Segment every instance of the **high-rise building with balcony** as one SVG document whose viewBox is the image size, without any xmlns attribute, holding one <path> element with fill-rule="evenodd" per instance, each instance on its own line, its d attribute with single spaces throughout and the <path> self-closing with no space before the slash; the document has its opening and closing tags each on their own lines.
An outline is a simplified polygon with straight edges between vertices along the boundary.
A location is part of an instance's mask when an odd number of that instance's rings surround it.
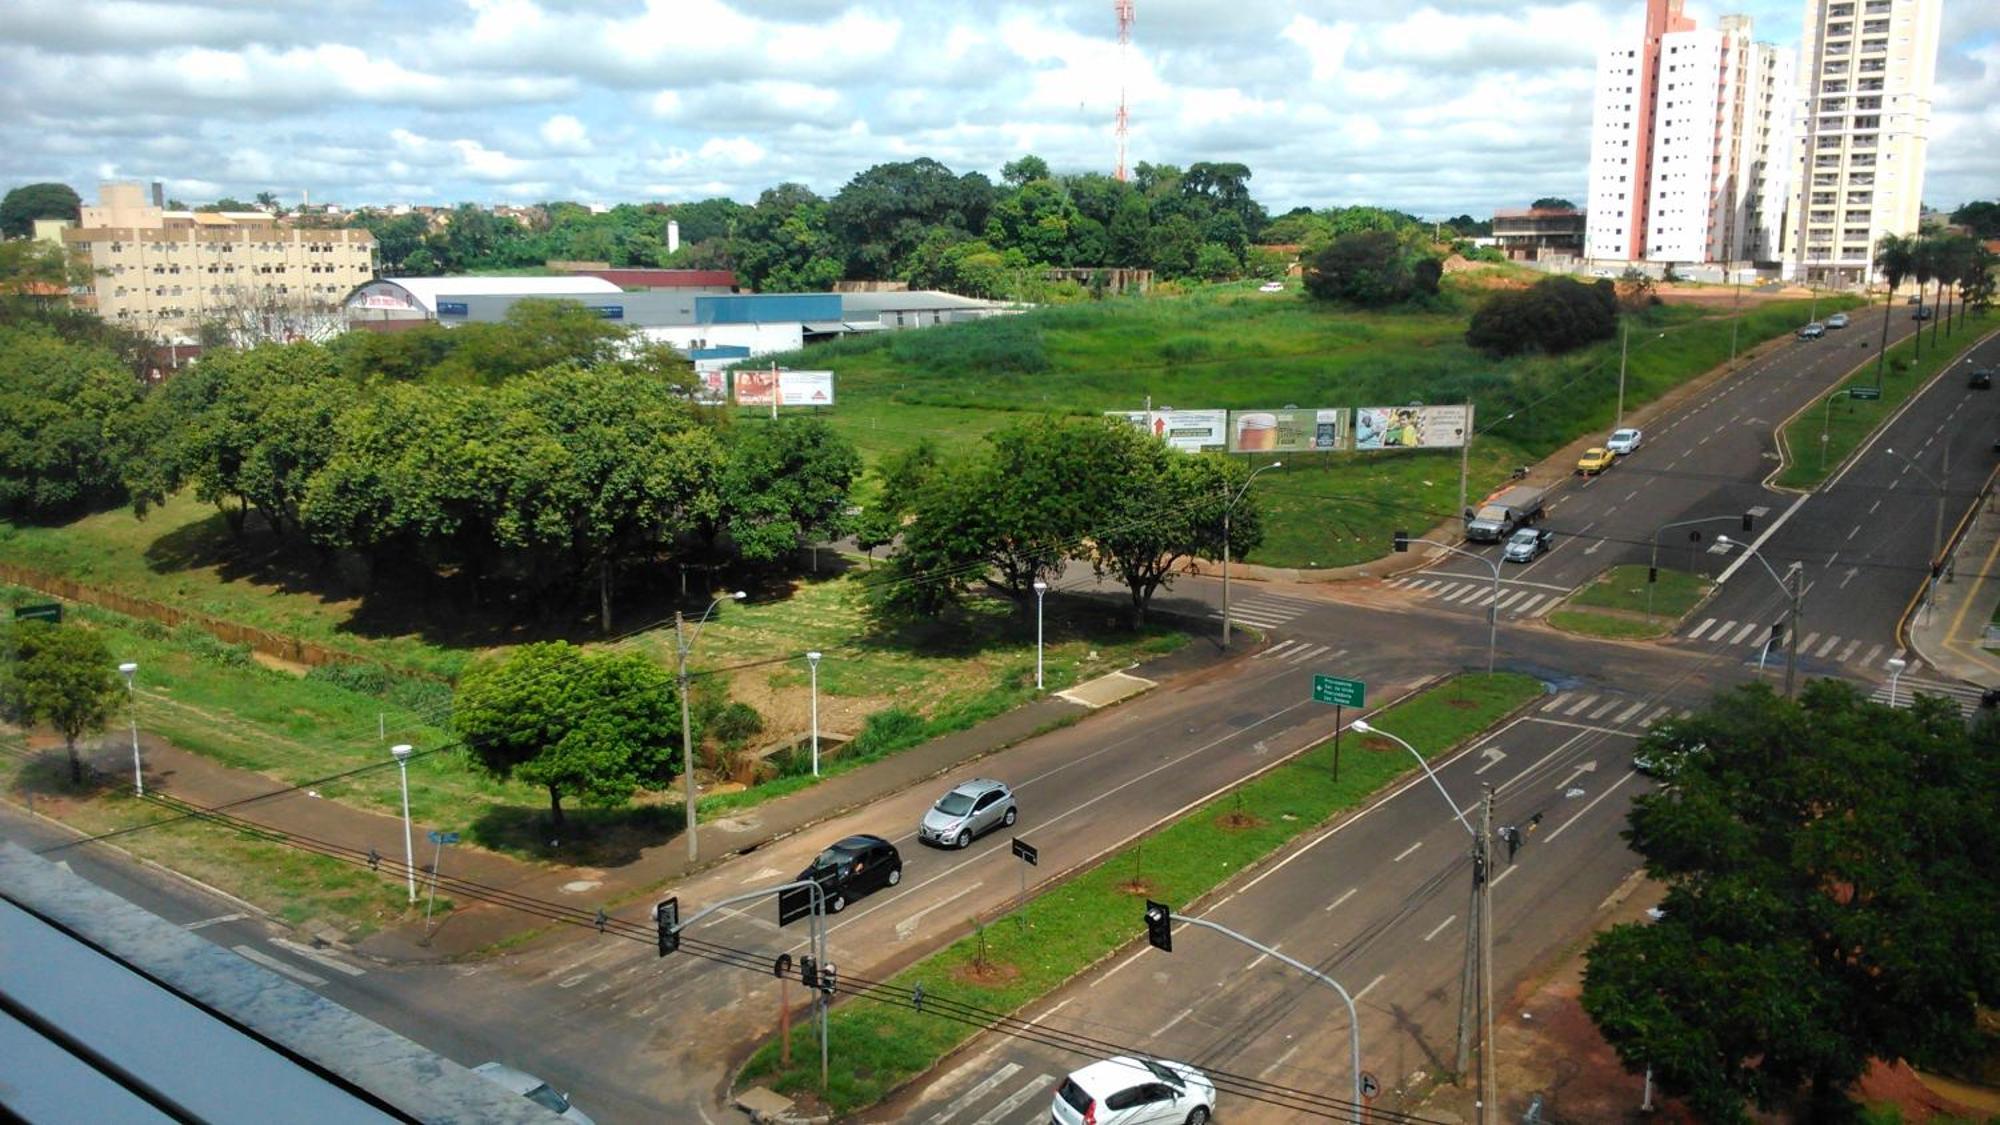
<svg viewBox="0 0 2000 1125">
<path fill-rule="evenodd" d="M 1637 44 L 1615 46 L 1600 54 L 1593 118 L 1586 257 L 1596 260 L 1694 263 L 1771 261 L 1777 258 L 1790 169 L 1792 54 L 1754 39 L 1748 16 L 1725 16 L 1717 29 L 1699 29 L 1681 10 L 1681 0 L 1648 0 L 1644 33 Z"/>
<path fill-rule="evenodd" d="M 1943 0 L 1806 0 L 1802 43 L 1796 176 L 1785 234 L 1786 275 L 1815 284 L 1850 285 L 1871 279 L 1874 247 L 1884 234 L 1914 234 L 1918 227 Z"/>
</svg>

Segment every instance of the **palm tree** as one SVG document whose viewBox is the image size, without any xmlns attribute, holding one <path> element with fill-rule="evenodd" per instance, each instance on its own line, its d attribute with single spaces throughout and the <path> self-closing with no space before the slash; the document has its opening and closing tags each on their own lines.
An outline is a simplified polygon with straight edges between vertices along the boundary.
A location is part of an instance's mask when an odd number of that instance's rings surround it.
<svg viewBox="0 0 2000 1125">
<path fill-rule="evenodd" d="M 1895 292 L 1902 282 L 1912 271 L 1914 255 L 1913 239 L 1907 236 L 1891 234 L 1884 236 L 1878 241 L 1874 261 L 1875 266 L 1885 279 L 1887 290 L 1885 297 L 1885 312 L 1878 358 L 1877 386 L 1882 385 L 1882 380 Z"/>
<path fill-rule="evenodd" d="M 1965 290 L 1974 268 L 1975 251 L 1979 245 L 1977 240 L 1967 235 L 1955 234 L 1950 237 L 1950 251 L 1948 257 L 1950 268 L 1951 282 L 1955 290 L 1955 321 L 1948 327 L 1953 332 L 1963 318 L 1966 304 Z"/>
<path fill-rule="evenodd" d="M 1930 280 L 1936 275 L 1937 259 L 1937 247 L 1935 236 L 1919 234 L 1911 239 L 1911 273 L 1918 284 L 1918 310 L 1923 310 L 1926 306 L 1924 291 Z M 1915 348 L 1913 359 L 1921 360 L 1923 326 L 1921 319 L 1914 334 Z"/>
</svg>

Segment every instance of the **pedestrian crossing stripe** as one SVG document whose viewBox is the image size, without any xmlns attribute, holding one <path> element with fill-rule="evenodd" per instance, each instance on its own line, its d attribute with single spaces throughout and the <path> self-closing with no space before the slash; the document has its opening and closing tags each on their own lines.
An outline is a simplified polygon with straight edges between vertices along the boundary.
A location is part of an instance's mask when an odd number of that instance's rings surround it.
<svg viewBox="0 0 2000 1125">
<path fill-rule="evenodd" d="M 1883 661 L 1890 654 L 1881 643 L 1870 644 L 1863 652 L 1863 640 L 1814 631 L 1801 638 L 1798 647 L 1799 655 L 1810 659 L 1825 660 L 1886 672 Z M 1705 641 L 1710 644 L 1729 645 L 1747 644 L 1760 648 L 1770 639 L 1768 627 L 1758 622 L 1706 618 L 1689 631 L 1685 639 L 1690 642 Z M 1773 661 L 1781 660 L 1786 652 L 1781 642 L 1772 646 L 1767 658 Z"/>
</svg>

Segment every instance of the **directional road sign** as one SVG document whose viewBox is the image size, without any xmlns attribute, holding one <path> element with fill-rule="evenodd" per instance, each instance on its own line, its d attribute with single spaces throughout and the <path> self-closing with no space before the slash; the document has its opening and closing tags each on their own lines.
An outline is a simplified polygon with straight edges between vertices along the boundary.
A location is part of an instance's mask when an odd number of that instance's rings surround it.
<svg viewBox="0 0 2000 1125">
<path fill-rule="evenodd" d="M 1013 838 L 1011 842 L 1012 854 L 1029 864 L 1038 866 L 1038 850 L 1033 846 L 1018 838 Z"/>
<path fill-rule="evenodd" d="M 779 890 L 777 898 L 778 922 L 781 927 L 812 913 L 812 887 L 800 885 Z"/>
<path fill-rule="evenodd" d="M 1316 673 L 1313 680 L 1312 699 L 1317 702 L 1339 706 L 1360 708 L 1364 706 L 1365 684 L 1359 680 L 1350 680 Z"/>
<path fill-rule="evenodd" d="M 1871 386 L 1855 386 L 1848 388 L 1848 396 L 1855 400 L 1879 400 L 1881 396 L 1881 391 L 1879 387 Z"/>
<path fill-rule="evenodd" d="M 427 833 L 429 841 L 435 844 L 444 845 L 457 844 L 460 840 L 460 834 L 456 832 L 449 832 L 433 830 Z"/>
<path fill-rule="evenodd" d="M 62 619 L 62 607 L 60 603 L 39 604 L 19 606 L 14 609 L 14 617 L 18 620 L 43 620 L 55 624 L 60 624 Z"/>
</svg>

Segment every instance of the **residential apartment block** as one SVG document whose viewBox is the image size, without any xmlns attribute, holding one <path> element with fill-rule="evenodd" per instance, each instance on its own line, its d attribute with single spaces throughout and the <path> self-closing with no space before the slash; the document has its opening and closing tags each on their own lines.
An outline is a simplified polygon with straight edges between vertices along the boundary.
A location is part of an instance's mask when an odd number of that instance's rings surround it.
<svg viewBox="0 0 2000 1125">
<path fill-rule="evenodd" d="M 1874 245 L 1886 234 L 1913 234 L 1918 227 L 1943 0 L 1807 0 L 1801 51 L 1802 68 L 1798 160 L 1802 166 L 1792 197 L 1793 216 L 1785 231 L 1786 274 L 1814 284 L 1858 284 L 1870 278 Z"/>
<path fill-rule="evenodd" d="M 1585 256 L 1594 260 L 1698 263 L 1775 261 L 1779 254 L 1791 167 L 1792 54 L 1755 40 L 1748 16 L 1728 16 L 1715 29 L 1701 29 L 1681 12 L 1681 0 L 1648 0 L 1644 31 L 1638 43 L 1613 47 L 1600 54 L 1594 103 Z"/>
<path fill-rule="evenodd" d="M 294 334 L 305 320 L 325 317 L 335 324 L 343 297 L 374 277 L 374 237 L 364 229 L 294 227 L 264 212 L 193 212 L 164 210 L 156 192 L 150 201 L 138 183 L 101 184 L 98 205 L 82 207 L 79 225 L 62 233 L 65 244 L 94 270 L 93 298 L 100 317 L 168 342 L 193 341 L 203 323 L 215 320 L 262 323 L 264 336 Z"/>
</svg>

